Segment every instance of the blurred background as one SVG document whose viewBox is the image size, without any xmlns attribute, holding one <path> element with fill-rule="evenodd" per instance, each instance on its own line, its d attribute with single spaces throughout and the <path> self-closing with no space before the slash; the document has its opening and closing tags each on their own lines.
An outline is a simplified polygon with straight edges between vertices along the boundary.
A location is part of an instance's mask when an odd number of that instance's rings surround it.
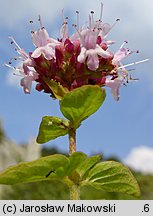
<svg viewBox="0 0 153 216">
<path fill-rule="evenodd" d="M 130 50 L 139 50 L 140 54 L 134 54 L 122 62 L 125 64 L 149 58 L 151 61 L 130 67 L 132 76 L 140 80 L 131 82 L 126 86 L 122 86 L 120 93 L 121 96 L 118 102 L 114 101 L 109 89 L 107 89 L 107 97 L 102 107 L 92 116 L 83 122 L 77 133 L 77 150 L 90 155 L 102 153 L 105 159 L 114 158 L 125 163 L 133 169 L 143 188 L 142 199 L 152 199 L 153 197 L 153 162 L 153 59 L 152 61 L 153 53 L 152 49 L 153 45 L 153 15 L 152 11 L 153 3 L 151 0 L 132 1 L 110 0 L 103 0 L 104 6 L 103 17 L 103 21 L 112 24 L 118 18 L 122 19 L 111 31 L 107 38 L 117 42 L 109 48 L 117 51 L 122 43 L 127 39 Z M 84 0 L 71 1 L 69 0 L 42 0 L 25 1 L 15 0 L 11 1 L 7 0 L 4 1 L 0 0 L 0 85 L 0 109 L 1 129 L 0 134 L 1 138 L 0 145 L 1 150 L 0 159 L 0 168 L 1 170 L 12 164 L 23 160 L 28 161 L 35 159 L 50 153 L 60 152 L 68 154 L 68 141 L 67 136 L 59 138 L 42 146 L 35 143 L 36 138 L 41 120 L 44 115 L 54 115 L 61 116 L 58 101 L 53 100 L 46 94 L 38 92 L 33 88 L 30 95 L 25 95 L 20 85 L 20 77 L 13 75 L 13 71 L 3 65 L 17 55 L 11 46 L 8 36 L 13 36 L 19 44 L 26 52 L 33 51 L 34 47 L 31 40 L 31 27 L 28 21 L 33 20 L 35 29 L 39 28 L 38 17 L 39 13 L 42 16 L 43 24 L 48 31 L 51 37 L 60 38 L 59 30 L 63 22 L 62 13 L 63 7 L 65 16 L 68 16 L 70 24 L 69 33 L 73 33 L 74 29 L 70 26 L 76 22 L 76 10 L 80 11 L 80 25 L 88 23 L 88 16 L 91 10 L 95 11 L 95 19 L 98 19 L 100 14 L 100 1 Z M 34 185 L 30 184 L 15 188 L 16 193 L 23 195 L 22 191 L 29 190 Z M 52 195 L 54 199 L 58 199 L 57 193 L 62 200 L 67 196 L 67 191 L 61 193 L 61 188 Z M 92 199 L 101 198 L 101 194 L 97 195 L 98 192 L 92 192 L 96 194 Z M 35 191 L 39 191 L 40 183 L 35 185 Z M 15 198 L 11 189 L 8 196 Z M 85 195 L 89 189 L 84 191 L 82 196 L 86 199 Z M 31 199 L 39 199 L 35 193 Z M 48 194 L 48 187 L 45 182 L 46 194 Z M 21 199 L 30 199 L 27 195 Z M 2 186 L 1 192 L 6 187 Z M 41 189 L 40 191 L 40 197 L 42 198 Z M 117 199 L 116 195 L 112 195 Z"/>
<path fill-rule="evenodd" d="M 38 182 L 22 184 L 18 184 L 13 186 L 4 185 L 0 185 L 0 200 L 33 200 L 62 200 L 69 199 L 69 188 L 63 182 L 52 180 L 51 181 L 47 180 L 47 181 Z M 47 147 L 41 148 L 40 145 L 37 145 L 34 139 L 29 140 L 29 142 L 21 145 L 17 145 L 17 144 L 11 141 L 6 138 L 2 126 L 0 129 L 0 170 L 6 169 L 9 165 L 13 165 L 18 163 L 22 161 L 30 161 L 35 160 L 41 157 L 54 154 L 64 154 L 68 156 L 67 152 L 61 152 L 58 148 L 54 147 Z M 131 171 L 136 178 L 139 184 L 141 191 L 141 197 L 137 198 L 136 197 L 121 193 L 107 192 L 101 190 L 97 190 L 91 187 L 92 186 L 87 186 L 81 187 L 81 199 L 90 200 L 103 199 L 116 200 L 120 199 L 121 200 L 128 200 L 133 199 L 153 200 L 153 174 L 145 174 L 144 172 L 136 171 L 132 169 Z M 115 157 L 104 157 L 101 159 L 105 161 L 108 160 L 114 160 L 120 162 L 119 158 Z"/>
</svg>

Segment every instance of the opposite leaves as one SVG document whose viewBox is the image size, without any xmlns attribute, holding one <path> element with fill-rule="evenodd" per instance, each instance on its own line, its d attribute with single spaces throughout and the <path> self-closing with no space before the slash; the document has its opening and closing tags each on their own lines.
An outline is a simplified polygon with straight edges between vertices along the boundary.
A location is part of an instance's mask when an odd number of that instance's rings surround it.
<svg viewBox="0 0 153 216">
<path fill-rule="evenodd" d="M 136 196 L 140 196 L 140 191 L 139 186 L 135 178 L 132 174 L 130 170 L 122 164 L 117 162 L 113 161 L 100 162 L 101 158 L 99 155 L 87 158 L 85 154 L 81 152 L 77 152 L 68 157 L 59 154 L 40 158 L 40 159 L 30 162 L 22 162 L 17 165 L 8 167 L 7 169 L 0 173 L 0 184 L 6 184 L 10 185 L 22 183 L 35 182 L 40 181 L 59 180 L 65 183 L 69 186 L 75 184 L 81 187 L 89 185 L 97 189 L 106 191 L 107 192 L 121 192 Z"/>
</svg>

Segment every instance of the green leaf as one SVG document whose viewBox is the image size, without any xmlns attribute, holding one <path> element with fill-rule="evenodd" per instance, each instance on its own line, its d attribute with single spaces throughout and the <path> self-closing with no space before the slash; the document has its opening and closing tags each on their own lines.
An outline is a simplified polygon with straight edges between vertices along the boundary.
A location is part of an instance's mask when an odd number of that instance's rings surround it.
<svg viewBox="0 0 153 216">
<path fill-rule="evenodd" d="M 60 100 L 65 96 L 68 91 L 69 93 L 68 89 L 64 88 L 60 83 L 55 81 L 56 80 L 49 80 L 44 77 L 45 78 L 43 78 L 46 83 L 48 86 L 52 91 L 55 97 L 56 98 Z"/>
<path fill-rule="evenodd" d="M 64 116 L 72 122 L 74 128 L 77 128 L 80 124 L 80 123 L 91 115 L 98 110 L 104 101 L 105 99 L 106 93 L 105 95 L 105 90 L 95 85 L 96 86 L 91 85 L 87 85 L 78 88 L 66 94 L 62 100 L 60 102 L 60 108 Z"/>
<path fill-rule="evenodd" d="M 87 157 L 84 153 L 80 152 L 76 152 L 72 154 L 69 159 L 70 160 L 70 164 L 68 168 L 67 175 L 71 175 L 74 170 L 81 164 L 83 163 L 83 162 Z"/>
<path fill-rule="evenodd" d="M 66 175 L 66 171 L 67 167 L 69 164 L 69 160 L 66 156 L 58 154 L 59 155 L 54 155 L 43 157 L 37 160 L 30 162 L 22 162 L 16 165 L 8 167 L 8 168 L 1 173 L 0 174 L 0 184 L 4 184 L 11 185 L 20 183 L 24 183 L 41 181 L 55 179 L 62 180 L 62 177 Z"/>
<path fill-rule="evenodd" d="M 97 164 L 89 171 L 85 184 L 88 184 L 92 186 L 97 189 L 101 189 L 106 191 L 109 192 L 123 192 L 132 195 L 136 196 L 140 196 L 140 191 L 139 186 L 135 178 L 129 169 L 122 164 L 117 162 L 112 161 L 108 161 L 106 162 L 102 162 Z"/>
<path fill-rule="evenodd" d="M 44 116 L 40 125 L 39 131 L 37 139 L 37 142 L 40 144 L 47 142 L 56 138 L 60 136 L 63 136 L 67 134 L 68 132 L 69 122 L 67 120 L 59 118 L 60 117 L 50 116 Z"/>
<path fill-rule="evenodd" d="M 81 162 L 77 168 L 77 170 L 76 170 L 79 174 L 81 178 L 85 178 L 86 175 L 91 168 L 97 163 L 101 160 L 101 155 L 95 155 L 97 156 L 92 156 Z"/>
</svg>

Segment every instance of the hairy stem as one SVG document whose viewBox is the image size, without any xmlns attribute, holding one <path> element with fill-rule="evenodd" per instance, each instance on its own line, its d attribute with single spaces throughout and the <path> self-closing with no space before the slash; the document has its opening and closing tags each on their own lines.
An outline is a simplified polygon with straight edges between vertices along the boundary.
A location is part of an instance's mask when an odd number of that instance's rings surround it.
<svg viewBox="0 0 153 216">
<path fill-rule="evenodd" d="M 80 200 L 80 187 L 75 181 L 75 176 L 72 176 L 75 174 L 72 174 L 71 179 L 72 183 L 73 182 L 70 186 L 69 189 L 70 187 L 70 200 Z M 69 131 L 69 153 L 70 157 L 75 151 L 76 153 L 76 130 L 72 128 L 70 128 Z"/>
<path fill-rule="evenodd" d="M 79 186 L 75 184 L 73 184 L 70 188 L 70 200 L 80 200 L 80 186 Z"/>
<path fill-rule="evenodd" d="M 69 131 L 69 155 L 72 155 L 75 151 L 76 153 L 76 130 L 72 128 L 70 128 Z"/>
</svg>

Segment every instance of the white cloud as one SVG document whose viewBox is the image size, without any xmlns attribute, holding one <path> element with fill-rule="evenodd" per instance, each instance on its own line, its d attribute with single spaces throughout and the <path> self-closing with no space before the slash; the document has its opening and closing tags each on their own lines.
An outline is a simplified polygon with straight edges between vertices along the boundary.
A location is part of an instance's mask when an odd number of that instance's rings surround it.
<svg viewBox="0 0 153 216">
<path fill-rule="evenodd" d="M 92 10 L 96 11 L 95 17 L 98 18 L 100 13 L 100 1 L 98 0 L 92 1 L 94 0 L 85 1 L 87 0 L 79 0 L 75 1 L 67 0 L 42 0 L 25 0 L 27 1 L 14 0 L 10 8 L 10 0 L 6 0 L 4 1 L 0 0 L 1 6 L 0 16 L 1 24 L 1 28 L 5 26 L 6 29 L 10 29 L 14 31 L 14 35 L 17 31 L 23 33 L 25 24 L 28 20 L 32 19 L 36 20 L 38 15 L 41 14 L 43 19 L 44 25 L 50 26 L 48 30 L 50 33 L 50 30 L 55 31 L 55 24 L 61 22 L 62 24 L 62 12 L 63 7 L 68 14 L 66 12 L 66 16 L 68 15 L 74 21 L 76 16 L 74 11 L 79 10 L 80 12 L 80 22 L 83 23 L 88 20 L 88 13 Z M 117 34 L 115 39 L 120 41 L 129 40 L 131 45 L 136 49 L 145 50 L 148 52 L 150 45 L 149 41 L 151 41 L 153 36 L 153 17 L 152 8 L 153 4 L 152 0 L 143 1 L 135 0 L 136 1 L 131 0 L 127 1 L 117 0 L 114 3 L 110 0 L 103 0 L 104 4 L 103 17 L 104 21 L 109 22 L 113 22 L 117 18 L 121 18 L 121 22 L 119 24 L 116 28 L 117 30 L 113 30 L 113 34 Z M 146 39 L 144 42 L 144 37 Z"/>
<path fill-rule="evenodd" d="M 76 17 L 75 13 L 76 9 L 80 11 L 80 22 L 85 23 L 88 19 L 88 15 L 91 10 L 96 11 L 95 17 L 99 19 L 100 9 L 100 0 L 89 0 L 87 4 L 87 0 L 79 0 L 75 1 L 67 0 L 42 0 L 25 0 L 27 1 L 14 0 L 10 7 L 10 0 L 6 0 L 4 1 L 0 0 L 1 5 L 0 16 L 1 24 L 1 28 L 7 29 L 12 35 L 18 34 L 18 37 L 23 38 L 24 43 L 27 39 L 21 34 L 24 34 L 26 27 L 30 28 L 26 22 L 31 19 L 37 21 L 38 14 L 42 15 L 44 26 L 48 26 L 47 31 L 48 29 L 49 34 L 52 30 L 52 36 L 57 30 L 58 26 L 61 21 L 62 24 L 62 14 L 61 12 L 64 7 L 65 11 L 65 15 L 67 16 L 75 22 Z M 131 0 L 127 1 L 117 0 L 114 3 L 110 0 L 103 0 L 104 4 L 103 17 L 104 21 L 112 23 L 117 18 L 121 18 L 121 22 L 112 31 L 110 35 L 111 39 L 119 41 L 117 44 L 118 48 L 124 40 L 129 40 L 130 48 L 143 50 L 142 51 L 146 57 L 149 57 L 149 51 L 151 54 L 150 45 L 150 41 L 152 41 L 153 33 L 153 15 L 152 10 L 153 4 L 152 0 L 143 1 L 135 0 L 136 1 Z"/>
<path fill-rule="evenodd" d="M 89 0 L 88 2 L 85 0 L 79 0 L 75 1 L 67 0 L 55 0 L 57 1 L 51 0 L 32 0 L 34 1 L 28 0 L 24 1 L 16 0 L 10 3 L 10 0 L 0 0 L 1 6 L 0 20 L 2 20 L 1 25 L 8 25 L 8 27 L 18 28 L 17 23 L 21 23 L 25 17 L 30 17 L 34 15 L 38 15 L 40 13 L 47 19 L 51 21 L 51 19 L 59 16 L 58 12 L 59 12 L 64 8 L 72 11 L 79 10 L 85 14 L 91 10 L 100 10 L 99 6 L 101 1 L 97 0 L 95 1 Z M 111 17 L 121 16 L 125 20 L 131 25 L 136 21 L 138 21 L 138 25 L 143 29 L 146 34 L 146 26 L 143 26 L 143 22 L 148 21 L 145 23 L 151 26 L 153 22 L 153 17 L 152 8 L 153 4 L 152 0 L 147 0 L 147 2 L 144 0 L 141 1 L 137 0 L 133 1 L 133 0 L 126 1 L 118 0 L 114 2 L 110 1 L 103 0 L 105 6 L 104 11 L 104 16 Z M 130 26 L 126 25 L 126 29 Z M 133 20 L 133 22 L 130 21 Z"/>
<path fill-rule="evenodd" d="M 141 146 L 139 147 L 133 148 L 127 157 L 125 158 L 124 163 L 133 169 L 137 171 L 140 171 L 144 173 L 149 173 L 153 174 L 153 147 Z"/>
</svg>

